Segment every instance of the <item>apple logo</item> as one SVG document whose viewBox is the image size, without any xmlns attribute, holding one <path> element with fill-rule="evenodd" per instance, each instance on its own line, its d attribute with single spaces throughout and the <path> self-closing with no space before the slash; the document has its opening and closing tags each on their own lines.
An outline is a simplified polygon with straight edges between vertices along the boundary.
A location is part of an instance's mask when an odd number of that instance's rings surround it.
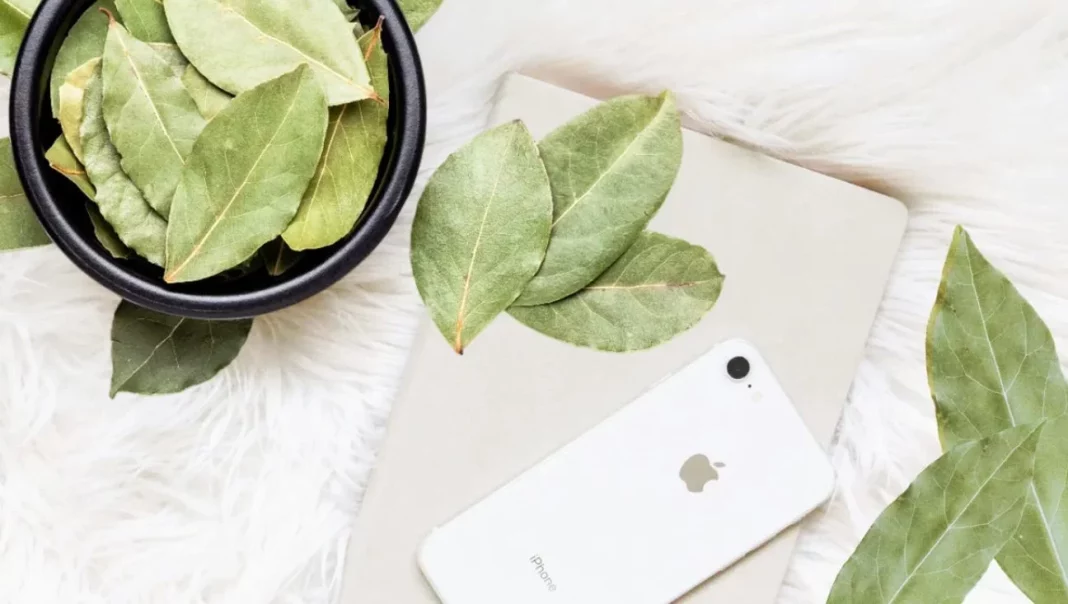
<svg viewBox="0 0 1068 604">
<path fill-rule="evenodd" d="M 680 472 L 680 477 L 691 493 L 702 493 L 709 482 L 717 481 L 719 477 L 718 469 L 726 467 L 726 464 L 719 462 L 713 464 L 707 456 L 701 454 L 697 454 L 688 459 L 683 465 Z"/>
</svg>

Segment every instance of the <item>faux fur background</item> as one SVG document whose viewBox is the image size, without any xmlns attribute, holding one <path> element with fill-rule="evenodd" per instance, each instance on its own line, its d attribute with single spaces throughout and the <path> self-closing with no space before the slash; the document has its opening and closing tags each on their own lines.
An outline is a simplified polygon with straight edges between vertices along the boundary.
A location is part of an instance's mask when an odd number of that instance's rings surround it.
<svg viewBox="0 0 1068 604">
<path fill-rule="evenodd" d="M 1019 284 L 1068 350 L 1068 6 L 1060 0 L 657 0 L 445 0 L 444 8 L 419 35 L 429 85 L 431 122 L 423 178 L 454 149 L 481 128 L 501 74 L 513 69 L 538 69 L 631 92 L 674 88 L 695 122 L 714 132 L 806 166 L 898 196 L 912 208 L 912 225 L 833 452 L 842 487 L 830 509 L 812 520 L 782 599 L 792 604 L 821 602 L 841 564 L 876 515 L 939 452 L 923 363 L 923 334 L 952 227 L 964 223 L 986 254 Z M 409 274 L 406 244 L 413 203 L 385 245 L 344 282 L 321 297 L 258 322 L 240 359 L 220 379 L 180 396 L 107 399 L 110 316 L 118 299 L 83 276 L 53 248 L 0 255 L 0 602 L 21 604 L 140 603 L 329 603 L 337 597 L 348 524 L 355 514 L 420 308 Z M 969 602 L 1024 601 L 1003 577 L 992 571 Z"/>
</svg>

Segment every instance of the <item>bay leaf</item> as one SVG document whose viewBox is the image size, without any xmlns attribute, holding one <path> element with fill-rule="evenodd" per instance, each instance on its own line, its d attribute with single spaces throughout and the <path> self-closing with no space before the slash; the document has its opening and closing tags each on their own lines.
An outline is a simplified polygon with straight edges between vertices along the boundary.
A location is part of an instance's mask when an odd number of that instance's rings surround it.
<svg viewBox="0 0 1068 604">
<path fill-rule="evenodd" d="M 98 57 L 89 60 L 71 72 L 60 88 L 59 112 L 57 118 L 60 123 L 63 134 L 72 152 L 79 162 L 84 161 L 80 130 L 84 115 L 84 102 L 85 92 L 88 82 L 95 72 L 100 61 Z"/>
<path fill-rule="evenodd" d="M 1068 416 L 1048 420 L 1039 443 L 1035 461 L 1034 475 L 1022 521 L 1016 535 L 997 556 L 997 563 L 1034 604 L 1058 604 L 1066 601 L 1065 554 L 1068 549 L 1068 477 L 1065 470 L 1068 466 Z"/>
<path fill-rule="evenodd" d="M 102 247 L 114 257 L 120 259 L 125 259 L 129 257 L 131 252 L 121 241 L 109 223 L 103 218 L 93 200 L 96 194 L 95 189 L 89 180 L 84 167 L 74 156 L 64 136 L 60 136 L 46 154 L 52 168 L 62 174 L 77 186 L 89 198 L 85 205 L 92 224 L 95 236 Z"/>
<path fill-rule="evenodd" d="M 210 380 L 235 359 L 246 341 L 252 326 L 252 320 L 230 321 L 213 321 L 188 319 L 153 312 L 124 301 L 116 309 L 112 329 L 112 365 L 111 396 L 124 392 L 140 394 L 159 394 L 176 393 Z"/>
<path fill-rule="evenodd" d="M 167 23 L 162 0 L 115 0 L 117 10 L 127 28 L 132 35 L 145 42 L 173 43 L 174 41 Z"/>
<path fill-rule="evenodd" d="M 86 171 L 97 192 L 95 199 L 102 215 L 113 227 L 116 233 L 125 245 L 149 261 L 163 267 L 166 244 L 167 221 L 155 212 L 122 169 L 119 154 L 111 141 L 103 115 L 103 80 L 101 76 L 102 66 L 98 66 L 96 73 L 90 80 L 86 93 L 84 118 L 81 131 Z"/>
<path fill-rule="evenodd" d="M 325 96 L 312 70 L 303 64 L 295 70 L 238 96 L 208 124 L 194 146 L 182 175 L 171 210 L 170 228 L 167 235 L 167 270 L 164 279 L 169 283 L 192 281 L 206 278 L 238 265 L 256 253 L 260 247 L 279 236 L 292 220 L 313 174 L 323 148 L 328 114 Z"/>
<path fill-rule="evenodd" d="M 0 0 L 0 74 L 11 76 L 19 49 L 28 24 L 40 0 Z"/>
<path fill-rule="evenodd" d="M 333 245 L 351 232 L 364 209 L 377 180 L 379 168 L 387 140 L 388 100 L 388 59 L 378 43 L 378 30 L 366 33 L 360 40 L 360 46 L 367 54 L 372 83 L 386 103 L 367 100 L 331 108 L 325 148 L 309 187 L 305 193 L 296 217 L 282 235 L 289 247 L 295 250 L 317 249 Z"/>
<path fill-rule="evenodd" d="M 928 326 L 927 341 L 927 369 L 944 445 L 950 448 L 960 443 L 982 438 L 1012 426 L 1031 423 L 1063 414 L 1068 408 L 1068 393 L 1053 339 L 1048 327 L 1008 279 L 985 259 L 964 229 L 957 228 L 948 254 L 940 287 Z"/>
<path fill-rule="evenodd" d="M 1009 429 L 982 440 L 964 444 L 949 451 L 923 471 L 906 491 L 880 515 L 838 575 L 827 604 L 896 604 L 937 602 L 947 604 L 961 602 L 982 576 L 995 556 L 1016 532 L 1026 500 L 1026 491 L 1031 478 L 1036 449 L 1042 429 L 1040 424 Z"/>
<path fill-rule="evenodd" d="M 404 14 L 409 26 L 413 32 L 418 31 L 435 14 L 442 4 L 442 0 L 398 0 L 398 4 Z"/>
<path fill-rule="evenodd" d="M 265 268 L 270 276 L 277 277 L 281 276 L 287 272 L 300 261 L 302 254 L 293 250 L 287 246 L 283 239 L 279 238 L 265 245 L 260 251 L 260 255 L 264 263 Z"/>
<path fill-rule="evenodd" d="M 543 265 L 517 301 L 516 306 L 534 306 L 558 301 L 582 289 L 612 265 L 634 242 L 663 203 L 674 182 L 682 158 L 682 137 L 680 120 L 673 95 L 667 92 L 658 97 L 626 96 L 605 102 L 554 131 L 538 146 L 553 188 L 554 210 L 552 237 Z"/>
<path fill-rule="evenodd" d="M 331 0 L 167 0 L 166 13 L 173 34 L 182 50 L 197 69 L 214 84 L 232 94 L 237 94 L 291 71 L 299 65 L 308 64 L 314 69 L 331 106 L 375 97 L 367 70 L 350 25 Z"/>
<path fill-rule="evenodd" d="M 113 257 L 117 259 L 128 259 L 132 253 L 118 237 L 111 225 L 106 221 L 100 213 L 98 207 L 92 203 L 87 203 L 86 206 L 94 232 L 95 237 L 103 248 Z"/>
<path fill-rule="evenodd" d="M 96 192 L 83 166 L 74 155 L 65 137 L 61 135 L 46 153 L 46 158 L 53 169 L 63 175 L 74 184 L 91 200 L 95 198 Z"/>
<path fill-rule="evenodd" d="M 577 345 L 606 351 L 619 352 L 647 349 L 663 343 L 696 325 L 718 300 L 724 280 L 713 258 L 704 248 L 654 232 L 645 232 L 621 258 L 591 284 L 576 294 L 555 303 L 530 307 L 512 307 L 509 311 L 512 316 L 527 326 L 553 338 Z"/>
<path fill-rule="evenodd" d="M 230 94 L 217 87 L 209 81 L 194 67 L 190 65 L 183 71 L 182 81 L 192 97 L 203 117 L 207 120 L 211 120 L 228 105 L 233 98 Z"/>
<path fill-rule="evenodd" d="M 120 155 L 123 170 L 141 191 L 145 199 L 160 216 L 167 217 L 187 157 L 206 122 L 174 69 L 147 44 L 131 36 L 123 26 L 114 21 L 110 24 L 102 61 L 104 86 L 103 113 L 113 143 Z"/>
<path fill-rule="evenodd" d="M 59 90 L 71 72 L 87 62 L 102 55 L 108 28 L 109 17 L 99 9 L 103 8 L 114 13 L 116 9 L 113 0 L 100 0 L 88 8 L 73 25 L 57 54 L 50 77 L 51 108 L 54 116 L 59 116 Z"/>
<path fill-rule="evenodd" d="M 980 439 L 1010 427 L 1062 416 L 1068 408 L 1068 388 L 1049 328 L 1008 279 L 984 258 L 965 230 L 956 229 L 927 333 L 927 366 L 943 447 L 948 449 L 964 442 Z M 1068 509 L 1062 506 L 1064 470 L 1044 464 L 1037 467 L 1019 535 L 998 555 L 998 562 L 1007 575 L 1037 604 L 1068 601 Z"/>
<path fill-rule="evenodd" d="M 16 170 L 10 138 L 1 138 L 0 143 L 0 251 L 12 250 L 49 244 L 51 241 L 39 222 L 24 192 Z"/>
<path fill-rule="evenodd" d="M 416 210 L 411 237 L 411 263 L 417 287 L 437 327 L 457 352 L 461 353 L 496 316 L 510 306 L 539 267 L 549 241 L 552 205 L 549 183 L 530 132 L 521 122 L 515 121 L 481 134 L 447 159 L 429 181 Z"/>
</svg>

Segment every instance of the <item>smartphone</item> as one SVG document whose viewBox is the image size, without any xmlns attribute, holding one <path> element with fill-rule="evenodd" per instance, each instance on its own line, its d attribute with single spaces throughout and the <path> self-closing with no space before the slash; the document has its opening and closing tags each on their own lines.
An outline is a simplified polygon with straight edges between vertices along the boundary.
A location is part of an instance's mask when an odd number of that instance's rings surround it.
<svg viewBox="0 0 1068 604">
<path fill-rule="evenodd" d="M 450 521 L 432 531 L 417 553 L 423 575 L 444 604 L 593 604 L 664 604 L 672 602 L 798 521 L 829 498 L 834 488 L 834 470 L 769 368 L 753 346 L 737 339 L 719 345 L 686 367 L 661 381 L 614 415 Z"/>
</svg>

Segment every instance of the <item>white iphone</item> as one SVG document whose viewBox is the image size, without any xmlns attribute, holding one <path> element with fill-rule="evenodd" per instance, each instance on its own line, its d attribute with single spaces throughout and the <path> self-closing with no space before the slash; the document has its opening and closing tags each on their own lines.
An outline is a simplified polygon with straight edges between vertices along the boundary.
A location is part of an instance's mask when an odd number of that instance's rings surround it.
<svg viewBox="0 0 1068 604">
<path fill-rule="evenodd" d="M 675 600 L 804 517 L 830 497 L 835 483 L 832 467 L 765 362 L 751 345 L 737 340 L 721 344 L 679 372 L 663 380 L 620 411 L 426 537 L 419 553 L 419 564 L 429 583 L 445 604 L 594 604 L 665 604 Z"/>
</svg>

